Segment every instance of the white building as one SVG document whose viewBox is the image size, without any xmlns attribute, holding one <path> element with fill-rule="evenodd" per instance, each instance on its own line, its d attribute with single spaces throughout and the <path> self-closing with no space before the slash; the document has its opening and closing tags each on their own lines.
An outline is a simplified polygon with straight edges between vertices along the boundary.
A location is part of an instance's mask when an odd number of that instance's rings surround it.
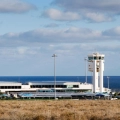
<svg viewBox="0 0 120 120">
<path fill-rule="evenodd" d="M 4 93 L 5 92 L 34 92 L 38 90 L 47 90 L 51 89 L 54 90 L 54 82 L 50 81 L 51 82 L 28 82 L 27 84 L 23 84 L 18 82 L 2 82 L 1 80 L 0 85 L 0 91 Z M 56 88 L 55 86 L 56 92 L 88 92 L 86 91 L 92 92 L 93 90 L 93 85 L 88 83 L 72 82 L 67 82 L 57 81 L 56 84 Z M 107 92 L 107 89 L 105 88 L 102 89 Z"/>
</svg>

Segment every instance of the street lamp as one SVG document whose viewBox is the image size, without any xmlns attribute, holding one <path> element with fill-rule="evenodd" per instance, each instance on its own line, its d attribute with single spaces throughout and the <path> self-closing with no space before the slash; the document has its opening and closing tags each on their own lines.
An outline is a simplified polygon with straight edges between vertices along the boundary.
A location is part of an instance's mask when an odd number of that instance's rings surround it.
<svg viewBox="0 0 120 120">
<path fill-rule="evenodd" d="M 51 56 L 54 57 L 54 99 L 56 99 L 56 74 L 55 67 L 56 69 L 55 64 L 55 57 L 58 57 L 56 56 L 58 55 L 54 54 Z"/>
<path fill-rule="evenodd" d="M 87 60 L 89 59 L 85 58 L 84 61 L 85 59 L 85 80 L 87 84 Z"/>
</svg>

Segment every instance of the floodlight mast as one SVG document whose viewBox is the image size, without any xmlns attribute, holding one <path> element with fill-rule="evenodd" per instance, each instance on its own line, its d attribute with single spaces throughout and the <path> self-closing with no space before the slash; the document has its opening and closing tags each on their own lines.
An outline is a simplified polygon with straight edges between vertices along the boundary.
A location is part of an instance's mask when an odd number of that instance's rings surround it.
<svg viewBox="0 0 120 120">
<path fill-rule="evenodd" d="M 111 77 L 107 76 L 108 82 L 108 91 L 109 89 L 109 78 Z"/>
<path fill-rule="evenodd" d="M 55 58 L 58 56 L 55 54 L 53 54 L 52 57 L 54 57 L 54 99 L 56 99 L 56 63 L 55 65 L 56 61 Z"/>
<path fill-rule="evenodd" d="M 89 59 L 85 58 L 84 61 L 85 59 L 85 81 L 87 84 L 87 60 Z"/>
</svg>

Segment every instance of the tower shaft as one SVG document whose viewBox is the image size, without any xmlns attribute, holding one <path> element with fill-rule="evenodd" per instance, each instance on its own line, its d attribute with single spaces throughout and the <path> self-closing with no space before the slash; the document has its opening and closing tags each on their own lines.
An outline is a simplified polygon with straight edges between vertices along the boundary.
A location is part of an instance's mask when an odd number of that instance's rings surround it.
<svg viewBox="0 0 120 120">
<path fill-rule="evenodd" d="M 91 72 L 93 72 L 93 78 L 92 82 L 93 86 L 93 92 L 104 92 L 103 83 L 103 78 L 104 64 L 104 55 L 102 54 L 96 53 L 92 53 L 94 54 L 88 55 L 88 70 Z M 100 88 L 98 85 L 98 74 L 100 77 L 99 82 Z"/>
</svg>

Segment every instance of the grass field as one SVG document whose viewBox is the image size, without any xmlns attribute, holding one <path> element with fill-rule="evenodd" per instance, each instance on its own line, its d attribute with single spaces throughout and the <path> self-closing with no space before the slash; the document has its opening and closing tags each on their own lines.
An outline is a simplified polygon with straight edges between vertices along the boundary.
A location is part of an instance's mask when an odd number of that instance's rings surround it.
<svg viewBox="0 0 120 120">
<path fill-rule="evenodd" d="M 0 120 L 120 120 L 120 100 L 113 101 L 107 100 L 1 100 L 0 103 Z"/>
</svg>

